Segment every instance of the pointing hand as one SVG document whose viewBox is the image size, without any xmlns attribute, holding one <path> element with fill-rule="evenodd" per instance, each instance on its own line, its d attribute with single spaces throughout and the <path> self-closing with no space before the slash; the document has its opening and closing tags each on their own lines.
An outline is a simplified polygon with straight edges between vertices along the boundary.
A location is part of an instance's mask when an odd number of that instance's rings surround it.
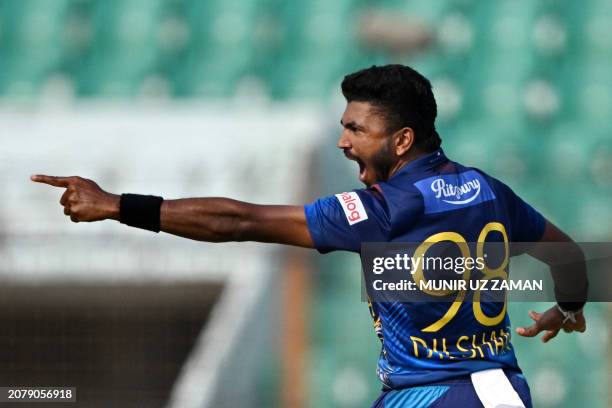
<svg viewBox="0 0 612 408">
<path fill-rule="evenodd" d="M 70 217 L 73 222 L 86 222 L 97 221 L 107 219 L 119 220 L 119 210 L 120 196 L 106 192 L 99 187 L 94 181 L 76 176 L 66 177 L 59 177 L 43 175 L 35 175 L 30 178 L 35 182 L 47 184 L 55 187 L 66 188 L 59 202 L 64 208 L 64 214 Z"/>
</svg>

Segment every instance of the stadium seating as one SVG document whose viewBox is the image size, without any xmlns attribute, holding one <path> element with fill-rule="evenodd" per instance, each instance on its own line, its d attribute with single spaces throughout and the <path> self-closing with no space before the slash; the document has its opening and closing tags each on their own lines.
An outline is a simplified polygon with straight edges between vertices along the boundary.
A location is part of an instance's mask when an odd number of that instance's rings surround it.
<svg viewBox="0 0 612 408">
<path fill-rule="evenodd" d="M 612 74 L 612 2 L 606 0 L 518 2 L 506 0 L 485 3 L 474 0 L 381 0 L 369 3 L 355 0 L 293 2 L 273 0 L 0 0 L 0 100 L 26 100 L 53 90 L 58 79 L 79 98 L 136 97 L 146 96 L 200 99 L 230 98 L 254 90 L 276 101 L 310 100 L 324 104 L 339 96 L 338 83 L 345 73 L 374 63 L 399 62 L 412 65 L 431 78 L 440 104 L 439 129 L 449 156 L 498 176 L 577 239 L 604 240 L 612 239 Z M 366 303 L 360 303 L 358 265 L 342 254 L 320 259 L 313 315 L 312 406 L 364 406 L 378 391 L 373 377 L 378 341 L 368 327 Z M 604 406 L 605 383 L 605 343 L 609 337 L 593 322 L 584 336 L 559 336 L 554 348 L 534 346 L 529 340 L 516 339 L 517 354 L 531 381 L 536 406 Z M 360 12 L 371 7 L 419 18 L 430 26 L 435 37 L 431 49 L 408 55 L 388 55 L 364 46 L 358 34 Z M 341 179 L 343 188 L 358 187 L 353 173 L 334 159 L 324 161 L 322 168 L 339 176 L 322 184 L 320 194 L 334 193 Z M 543 309 L 544 305 L 512 304 L 513 324 L 526 324 L 528 307 Z M 362 378 L 368 393 L 344 400 L 346 384 L 360 383 Z M 567 386 L 566 402 L 554 401 L 543 389 Z M 605 322 L 603 307 L 589 305 L 591 314 Z"/>
</svg>

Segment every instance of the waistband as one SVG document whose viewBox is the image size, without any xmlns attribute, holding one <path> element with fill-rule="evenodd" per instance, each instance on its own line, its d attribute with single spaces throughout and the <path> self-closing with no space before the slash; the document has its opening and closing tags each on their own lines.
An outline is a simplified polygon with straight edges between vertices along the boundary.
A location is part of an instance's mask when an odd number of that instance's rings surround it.
<svg viewBox="0 0 612 408">
<path fill-rule="evenodd" d="M 444 386 L 466 384 L 472 384 L 471 378 L 470 374 L 462 375 L 439 381 L 421 384 L 411 387 L 392 388 L 385 385 L 384 384 L 381 391 L 401 390 L 405 389 L 422 387 L 435 386 Z M 516 375 L 522 375 L 522 371 L 513 369 L 504 368 L 503 370 L 506 377 L 510 378 Z"/>
</svg>

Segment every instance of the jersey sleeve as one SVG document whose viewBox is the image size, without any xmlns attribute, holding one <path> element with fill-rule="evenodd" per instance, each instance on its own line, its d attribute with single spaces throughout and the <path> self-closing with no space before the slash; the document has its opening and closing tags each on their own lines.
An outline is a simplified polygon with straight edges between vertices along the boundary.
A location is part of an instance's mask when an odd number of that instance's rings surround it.
<svg viewBox="0 0 612 408">
<path fill-rule="evenodd" d="M 389 230 L 388 213 L 384 199 L 381 193 L 374 188 L 370 188 L 323 197 L 304 207 L 307 223 L 315 248 L 322 253 L 340 250 L 355 252 L 360 252 L 362 242 L 378 242 L 385 241 Z"/>
<path fill-rule="evenodd" d="M 502 183 L 504 197 L 508 210 L 511 225 L 510 242 L 538 242 L 542 237 L 544 232 L 546 221 L 542 215 L 530 205 L 523 200 L 507 186 Z"/>
</svg>

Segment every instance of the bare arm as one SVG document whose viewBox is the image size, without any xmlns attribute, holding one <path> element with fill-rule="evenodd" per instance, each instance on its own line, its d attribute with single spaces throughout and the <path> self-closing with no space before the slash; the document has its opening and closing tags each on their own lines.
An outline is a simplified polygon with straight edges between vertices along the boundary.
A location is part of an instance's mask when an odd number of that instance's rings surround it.
<svg viewBox="0 0 612 408">
<path fill-rule="evenodd" d="M 310 248 L 314 247 L 307 225 L 303 206 L 263 205 L 256 205 L 226 198 L 187 198 L 183 199 L 163 201 L 161 209 L 161 230 L 174 235 L 196 240 L 214 242 L 243 241 L 254 241 L 292 245 Z M 60 200 L 60 204 L 64 207 L 64 214 L 70 217 L 73 222 L 89 222 L 110 219 L 119 220 L 119 212 L 120 196 L 103 191 L 94 181 L 78 177 L 58 177 L 38 175 L 31 177 L 33 181 L 47 184 L 66 189 Z"/>
<path fill-rule="evenodd" d="M 176 200 L 167 200 L 163 202 L 161 212 L 161 226 L 163 231 L 176 235 L 196 240 L 214 242 L 241 241 L 252 241 L 276 243 L 313 248 L 313 243 L 307 227 L 303 206 L 275 205 L 257 205 L 225 198 L 188 198 Z"/>
<path fill-rule="evenodd" d="M 555 293 L 559 296 L 568 295 L 574 293 L 582 293 L 586 296 L 588 285 L 585 260 L 582 249 L 565 233 L 553 224 L 547 220 L 544 233 L 540 243 L 563 243 L 559 246 L 549 245 L 535 245 L 527 253 L 533 257 L 549 265 L 555 286 Z M 535 323 L 529 327 L 520 327 L 516 330 L 521 336 L 534 337 L 542 331 L 546 331 L 541 341 L 546 342 L 555 337 L 562 328 L 566 332 L 578 331 L 583 333 L 586 329 L 586 323 L 582 312 L 576 314 L 576 322 L 568 321 L 555 305 L 543 313 L 538 313 L 530 310 L 529 315 Z"/>
<path fill-rule="evenodd" d="M 551 269 L 551 273 L 555 284 L 555 291 L 562 297 L 573 293 L 586 292 L 588 285 L 586 270 L 585 257 L 581 248 L 565 233 L 553 224 L 547 221 L 544 234 L 540 241 L 542 243 L 558 243 L 561 245 L 535 245 L 528 253 L 537 259 L 549 265 Z"/>
</svg>

